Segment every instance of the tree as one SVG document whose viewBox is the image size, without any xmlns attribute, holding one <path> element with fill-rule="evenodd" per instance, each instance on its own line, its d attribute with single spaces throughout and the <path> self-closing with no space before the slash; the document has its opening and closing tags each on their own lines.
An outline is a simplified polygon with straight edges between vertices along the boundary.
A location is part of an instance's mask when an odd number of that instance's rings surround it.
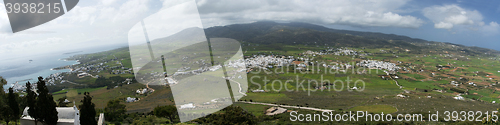
<svg viewBox="0 0 500 125">
<path fill-rule="evenodd" d="M 28 103 L 27 106 L 29 107 L 28 111 L 28 115 L 34 119 L 35 125 L 37 125 L 39 117 L 38 118 L 38 114 L 36 108 L 37 108 L 36 103 L 36 99 L 37 97 L 35 92 L 33 91 L 32 86 L 30 82 L 28 82 L 27 84 L 26 82 L 26 87 L 27 97 L 26 95 L 27 103 Z"/>
<path fill-rule="evenodd" d="M 201 118 L 193 120 L 201 124 L 216 124 L 220 125 L 225 124 L 223 125 L 243 124 L 256 124 L 257 122 L 257 118 L 253 115 L 252 114 L 247 112 L 240 107 L 238 106 L 229 106 L 221 110 L 225 112 L 224 113 L 216 114 L 211 114 Z"/>
<path fill-rule="evenodd" d="M 36 110 L 38 117 L 38 121 L 39 121 L 46 124 L 53 125 L 57 124 L 58 118 L 58 113 L 56 109 L 57 104 L 55 102 L 51 94 L 49 94 L 49 91 L 45 84 L 45 82 L 42 77 L 38 77 L 37 88 L 38 98 L 37 96 L 36 103 Z"/>
<path fill-rule="evenodd" d="M 1 104 L 0 107 L 1 113 L 0 111 L 2 118 L 6 123 L 7 124 L 11 121 L 12 117 L 12 113 L 13 115 L 12 111 L 9 106 L 5 104 L 4 99 L 2 96 L 2 101 L 0 103 Z"/>
<path fill-rule="evenodd" d="M 6 85 L 7 83 L 8 82 L 4 79 L 2 79 L 4 78 L 0 76 L 0 89 L 3 90 L 3 85 Z M 3 94 L 2 92 L 1 94 Z"/>
<path fill-rule="evenodd" d="M 175 119 L 178 113 L 177 112 L 177 108 L 173 105 L 168 105 L 164 106 L 157 106 L 154 110 L 154 115 L 158 117 L 164 117 L 169 119 L 171 124 L 175 123 L 174 122 L 174 118 Z"/>
<path fill-rule="evenodd" d="M 58 107 L 68 107 L 67 104 L 68 103 L 64 101 L 68 98 L 65 96 L 63 97 L 58 99 Z"/>
<path fill-rule="evenodd" d="M 97 125 L 97 122 L 95 118 L 96 114 L 95 108 L 95 104 L 90 101 L 92 101 L 92 97 L 89 94 L 89 92 L 85 92 L 84 95 L 85 95 L 83 100 L 81 102 L 84 104 L 79 105 L 80 111 L 80 124 L 85 125 Z"/>
<path fill-rule="evenodd" d="M 104 112 L 105 118 L 108 121 L 122 121 L 122 115 L 125 114 L 126 110 L 126 105 L 122 104 L 120 104 L 120 100 L 118 99 L 114 99 L 116 100 L 112 100 L 108 101 L 107 105 Z"/>
<path fill-rule="evenodd" d="M 12 87 L 7 91 L 9 91 L 8 96 L 8 105 L 10 109 L 12 112 L 11 117 L 8 119 L 15 121 L 16 125 L 17 124 L 17 120 L 19 120 L 20 116 L 20 112 L 19 105 L 17 101 L 17 97 L 19 97 L 18 95 L 13 92 L 13 88 Z"/>
<path fill-rule="evenodd" d="M 10 120 L 9 118 L 11 113 L 9 109 L 10 109 L 6 103 L 5 96 L 4 92 L 0 92 L 0 111 L 1 109 L 0 115 L 0 119 L 3 119 L 8 125 L 8 123 Z M 3 90 L 3 85 L 4 85 L 8 82 L 0 76 L 0 89 Z"/>
</svg>

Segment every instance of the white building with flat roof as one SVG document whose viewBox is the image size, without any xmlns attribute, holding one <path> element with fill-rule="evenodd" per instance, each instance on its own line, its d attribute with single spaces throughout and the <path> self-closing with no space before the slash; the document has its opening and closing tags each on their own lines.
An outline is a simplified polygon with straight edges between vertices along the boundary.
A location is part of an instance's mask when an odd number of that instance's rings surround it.
<svg viewBox="0 0 500 125">
<path fill-rule="evenodd" d="M 80 125 L 79 118 L 79 111 L 77 107 L 75 106 L 71 107 L 56 107 L 56 109 L 58 113 L 58 120 L 57 125 Z M 33 118 L 29 116 L 28 111 L 29 107 L 26 107 L 23 112 L 23 114 L 20 120 L 20 124 L 23 125 L 35 125 L 34 119 Z M 39 122 L 38 125 L 42 125 L 43 124 Z"/>
<path fill-rule="evenodd" d="M 57 125 L 80 125 L 80 116 L 79 109 L 75 106 L 71 107 L 56 107 L 56 109 L 58 113 L 58 118 Z M 23 125 L 35 125 L 34 119 L 33 118 L 29 116 L 28 111 L 29 107 L 26 107 L 24 110 L 20 119 L 20 124 Z M 101 113 L 102 116 L 99 117 L 98 121 L 104 121 L 104 117 L 103 114 Z M 98 125 L 103 125 L 104 122 L 99 122 Z M 38 125 L 42 125 L 42 123 L 38 121 Z"/>
<path fill-rule="evenodd" d="M 187 104 L 181 105 L 180 109 L 192 109 L 196 107 L 196 105 L 195 107 L 193 103 L 189 103 Z"/>
</svg>

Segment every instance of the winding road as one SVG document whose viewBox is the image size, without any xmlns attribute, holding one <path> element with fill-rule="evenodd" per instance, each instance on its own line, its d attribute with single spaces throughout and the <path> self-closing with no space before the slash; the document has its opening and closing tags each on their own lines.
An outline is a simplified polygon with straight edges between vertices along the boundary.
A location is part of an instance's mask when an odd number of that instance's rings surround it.
<svg viewBox="0 0 500 125">
<path fill-rule="evenodd" d="M 240 83 L 234 80 L 227 78 L 226 79 L 234 82 L 238 84 L 239 90 L 238 92 L 241 94 L 244 94 L 242 95 L 247 96 L 246 93 L 242 92 L 242 88 Z"/>
</svg>

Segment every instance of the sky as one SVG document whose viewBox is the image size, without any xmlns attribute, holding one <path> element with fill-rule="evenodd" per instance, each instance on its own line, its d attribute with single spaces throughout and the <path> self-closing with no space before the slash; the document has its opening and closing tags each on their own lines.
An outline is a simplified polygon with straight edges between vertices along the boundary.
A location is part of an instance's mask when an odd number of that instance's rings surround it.
<svg viewBox="0 0 500 125">
<path fill-rule="evenodd" d="M 182 8 L 177 6 L 183 3 L 190 2 L 196 5 L 203 28 L 242 23 L 251 23 L 256 21 L 267 20 L 282 22 L 302 22 L 315 24 L 337 29 L 377 32 L 402 35 L 431 41 L 455 43 L 470 46 L 476 46 L 493 49 L 500 50 L 500 1 L 496 0 L 392 0 L 319 0 L 315 1 L 293 0 L 199 0 L 194 1 L 190 0 L 81 0 L 75 8 L 60 17 L 39 26 L 20 32 L 12 33 L 8 17 L 3 2 L 0 2 L 0 59 L 6 59 L 43 53 L 80 51 L 85 48 L 92 48 L 105 46 L 114 47 L 128 46 L 127 37 L 130 29 L 143 19 L 161 10 L 170 8 L 172 15 L 182 14 Z M 168 25 L 180 25 L 178 24 L 164 24 Z"/>
</svg>

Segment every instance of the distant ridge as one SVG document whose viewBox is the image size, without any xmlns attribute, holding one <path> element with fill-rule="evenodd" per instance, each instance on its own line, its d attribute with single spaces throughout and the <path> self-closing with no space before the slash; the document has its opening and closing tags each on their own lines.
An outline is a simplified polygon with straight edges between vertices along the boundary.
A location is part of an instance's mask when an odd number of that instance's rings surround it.
<svg viewBox="0 0 500 125">
<path fill-rule="evenodd" d="M 205 33 L 209 38 L 218 37 L 230 38 L 250 43 L 280 46 L 281 45 L 294 45 L 298 44 L 303 45 L 307 45 L 349 47 L 388 48 L 398 47 L 413 50 L 412 53 L 417 53 L 433 51 L 446 51 L 466 53 L 470 55 L 487 54 L 500 54 L 500 52 L 492 49 L 483 48 L 472 46 L 473 47 L 451 43 L 437 42 L 431 41 L 399 35 L 370 32 L 365 32 L 333 29 L 318 25 L 298 22 L 284 23 L 279 23 L 271 21 L 259 21 L 254 23 L 242 24 L 235 24 L 224 26 L 216 26 L 205 29 Z"/>
</svg>

